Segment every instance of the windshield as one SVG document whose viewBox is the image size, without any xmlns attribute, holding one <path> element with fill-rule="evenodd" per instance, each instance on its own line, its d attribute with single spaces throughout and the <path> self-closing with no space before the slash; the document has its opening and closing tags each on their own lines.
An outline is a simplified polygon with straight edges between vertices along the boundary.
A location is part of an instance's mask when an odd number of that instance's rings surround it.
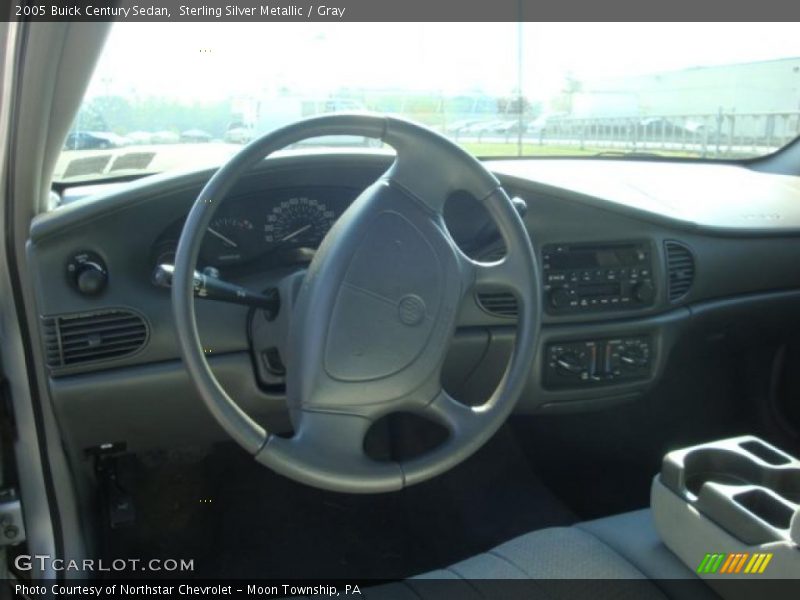
<svg viewBox="0 0 800 600">
<path fill-rule="evenodd" d="M 575 23 L 337 23 L 122 23 L 114 25 L 84 100 L 65 143 L 55 174 L 56 181 L 71 182 L 216 166 L 254 137 L 300 118 L 326 113 L 367 111 L 400 116 L 424 123 L 454 140 L 478 156 L 606 156 L 649 155 L 714 159 L 740 159 L 772 153 L 800 134 L 800 41 L 795 24 Z M 300 150 L 317 151 L 321 148 L 374 148 L 375 141 L 346 137 L 308 141 Z"/>
</svg>

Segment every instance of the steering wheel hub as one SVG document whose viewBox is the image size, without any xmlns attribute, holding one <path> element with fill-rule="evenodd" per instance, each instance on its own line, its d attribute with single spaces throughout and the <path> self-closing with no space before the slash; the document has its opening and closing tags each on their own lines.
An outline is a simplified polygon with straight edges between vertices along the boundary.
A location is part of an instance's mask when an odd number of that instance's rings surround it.
<svg viewBox="0 0 800 600">
<path fill-rule="evenodd" d="M 358 389 L 351 388 L 344 396 L 373 403 L 387 401 L 419 386 L 430 374 L 446 349 L 447 337 L 452 333 L 453 316 L 461 295 L 456 251 L 425 209 L 402 191 L 387 184 L 378 184 L 366 190 L 356 202 L 356 210 L 344 212 L 337 225 L 337 230 L 322 247 L 311 268 L 317 275 L 309 280 L 305 303 L 298 303 L 298 326 L 290 333 L 297 343 L 291 357 L 308 356 L 308 349 L 296 346 L 325 344 L 325 373 L 335 381 L 359 383 Z M 308 321 L 303 310 L 328 315 L 327 340 L 302 325 Z M 348 265 L 340 280 L 334 263 Z M 325 384 L 323 404 L 329 406 L 330 386 Z M 302 377 L 317 377 L 304 367 Z M 417 369 L 411 367 L 423 360 Z"/>
</svg>

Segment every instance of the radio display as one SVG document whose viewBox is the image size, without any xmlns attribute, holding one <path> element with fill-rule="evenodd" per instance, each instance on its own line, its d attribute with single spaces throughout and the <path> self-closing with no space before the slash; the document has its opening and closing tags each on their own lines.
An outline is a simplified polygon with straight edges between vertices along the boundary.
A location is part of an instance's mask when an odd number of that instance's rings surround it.
<svg viewBox="0 0 800 600">
<path fill-rule="evenodd" d="M 593 283 L 581 284 L 578 288 L 578 295 L 581 297 L 607 297 L 620 295 L 621 291 L 621 287 L 619 282 L 614 283 Z"/>
<path fill-rule="evenodd" d="M 642 259 L 641 252 L 636 245 L 628 245 L 603 248 L 582 249 L 578 248 L 571 248 L 566 252 L 556 252 L 549 255 L 549 261 L 552 268 L 556 270 L 605 267 L 618 267 L 638 264 Z"/>
</svg>

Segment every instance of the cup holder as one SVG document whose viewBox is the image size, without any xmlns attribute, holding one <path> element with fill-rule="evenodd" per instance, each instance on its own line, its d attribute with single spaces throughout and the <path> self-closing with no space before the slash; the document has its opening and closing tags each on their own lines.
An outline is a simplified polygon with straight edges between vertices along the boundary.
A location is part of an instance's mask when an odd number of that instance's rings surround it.
<svg viewBox="0 0 800 600">
<path fill-rule="evenodd" d="M 800 511 L 800 462 L 763 441 L 749 435 L 678 450 L 667 454 L 664 459 L 660 480 L 665 486 L 703 514 L 743 540 L 760 543 L 770 540 L 791 538 L 792 519 L 796 511 Z"/>
<path fill-rule="evenodd" d="M 788 464 L 792 462 L 790 457 L 778 452 L 760 440 L 756 439 L 739 442 L 739 446 L 751 454 L 754 455 L 770 465 L 776 466 Z"/>
<path fill-rule="evenodd" d="M 757 438 L 747 436 L 693 447 L 668 454 L 665 458 L 662 477 L 667 485 L 677 493 L 690 499 L 698 496 L 704 484 L 710 482 L 728 485 L 750 485 L 768 488 L 780 496 L 794 503 L 800 503 L 800 462 L 772 447 Z"/>
<path fill-rule="evenodd" d="M 685 486 L 686 490 L 695 496 L 699 495 L 702 486 L 709 481 L 730 485 L 740 485 L 755 484 L 761 480 L 761 473 L 757 465 L 752 462 L 747 456 L 733 452 L 723 448 L 708 447 L 710 448 L 699 448 L 688 453 L 684 459 Z"/>
<path fill-rule="evenodd" d="M 701 447 L 688 453 L 684 458 L 685 480 L 685 490 L 697 497 L 703 485 L 708 481 L 729 485 L 753 485 L 767 488 L 795 503 L 800 503 L 800 465 L 791 466 L 792 460 L 782 461 L 781 466 L 789 466 L 789 468 L 773 469 L 756 463 L 746 454 L 723 448 L 710 447 L 706 448 Z M 770 467 L 776 465 L 768 463 Z"/>
<path fill-rule="evenodd" d="M 772 495 L 761 489 L 756 488 L 734 495 L 733 499 L 736 503 L 775 528 L 782 529 L 789 529 L 794 512 L 791 507 L 777 499 Z"/>
</svg>

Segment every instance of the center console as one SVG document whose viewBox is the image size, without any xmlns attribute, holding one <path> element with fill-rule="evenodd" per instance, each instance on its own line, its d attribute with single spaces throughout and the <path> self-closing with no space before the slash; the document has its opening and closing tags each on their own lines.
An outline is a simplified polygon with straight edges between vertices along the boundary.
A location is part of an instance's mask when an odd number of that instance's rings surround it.
<svg viewBox="0 0 800 600">
<path fill-rule="evenodd" d="M 661 474 L 653 481 L 651 502 L 654 521 L 663 541 L 687 566 L 712 585 L 726 583 L 733 578 L 796 578 L 800 572 L 800 461 L 755 436 L 742 436 L 672 451 L 664 457 Z M 723 597 L 733 597 L 738 588 L 727 586 Z"/>
<path fill-rule="evenodd" d="M 644 240 L 545 244 L 542 248 L 542 273 L 545 311 L 552 316 L 573 316 L 580 321 L 591 320 L 591 315 L 608 311 L 624 312 L 653 307 L 657 297 L 657 278 L 654 271 L 654 253 L 652 241 Z M 541 379 L 544 389 L 563 392 L 617 384 L 645 382 L 653 377 L 655 370 L 654 356 L 656 344 L 652 333 L 607 325 L 599 335 L 588 334 L 584 339 L 568 335 L 561 339 L 545 340 Z"/>
</svg>

